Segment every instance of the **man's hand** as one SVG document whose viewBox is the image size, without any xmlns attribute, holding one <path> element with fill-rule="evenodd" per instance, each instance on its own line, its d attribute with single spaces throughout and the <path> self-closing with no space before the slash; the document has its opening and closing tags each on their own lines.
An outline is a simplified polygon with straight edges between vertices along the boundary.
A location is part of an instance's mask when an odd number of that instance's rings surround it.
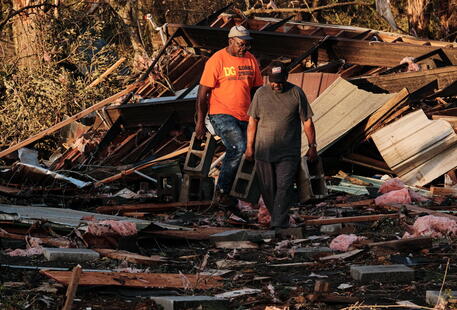
<svg viewBox="0 0 457 310">
<path fill-rule="evenodd" d="M 206 132 L 207 130 L 204 122 L 198 122 L 195 129 L 196 137 L 197 139 L 201 140 L 205 138 Z"/>
<path fill-rule="evenodd" d="M 317 153 L 317 147 L 315 145 L 311 145 L 313 146 L 310 146 L 306 154 L 308 161 L 310 161 L 312 162 L 316 160 L 318 156 Z"/>
<path fill-rule="evenodd" d="M 246 160 L 251 161 L 253 160 L 254 156 L 254 150 L 251 148 L 247 148 L 244 155 Z"/>
</svg>

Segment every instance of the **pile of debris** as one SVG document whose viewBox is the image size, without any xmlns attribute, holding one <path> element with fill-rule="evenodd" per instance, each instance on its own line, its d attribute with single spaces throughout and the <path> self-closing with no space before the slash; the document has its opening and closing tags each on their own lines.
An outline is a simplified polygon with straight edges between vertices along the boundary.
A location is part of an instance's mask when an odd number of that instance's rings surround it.
<svg viewBox="0 0 457 310">
<path fill-rule="evenodd" d="M 442 308 L 455 306 L 457 293 L 448 290 L 456 285 L 453 273 L 457 227 L 454 199 L 457 194 L 457 149 L 455 127 L 457 123 L 457 45 L 449 42 L 425 41 L 410 37 L 353 27 L 292 22 L 288 19 L 246 18 L 218 12 L 196 25 L 167 25 L 168 39 L 147 72 L 135 83 L 116 94 L 28 139 L 1 151 L 0 156 L 6 164 L 0 172 L 0 244 L 1 248 L 0 305 L 7 308 L 32 307 L 38 309 L 70 308 L 77 305 L 78 309 L 101 308 L 157 309 L 156 304 L 168 309 L 282 309 L 341 308 L 345 304 L 356 310 L 362 303 L 409 306 L 426 303 Z M 294 227 L 277 234 L 265 229 L 270 218 L 260 198 L 252 162 L 242 161 L 231 194 L 240 199 L 238 207 L 248 220 L 233 216 L 227 219 L 211 205 L 214 183 L 224 151 L 222 144 L 209 134 L 203 142 L 193 136 L 196 93 L 205 62 L 212 53 L 225 46 L 228 29 L 236 23 L 249 28 L 254 39 L 252 50 L 263 69 L 278 58 L 289 66 L 289 81 L 302 87 L 313 109 L 320 161 L 308 167 L 304 158 L 298 177 L 291 217 Z M 44 137 L 58 133 L 65 136 L 64 151 L 39 162 L 37 152 L 26 148 Z M 346 174 L 339 169 L 355 169 L 370 177 Z M 306 154 L 306 142 L 301 153 Z"/>
</svg>

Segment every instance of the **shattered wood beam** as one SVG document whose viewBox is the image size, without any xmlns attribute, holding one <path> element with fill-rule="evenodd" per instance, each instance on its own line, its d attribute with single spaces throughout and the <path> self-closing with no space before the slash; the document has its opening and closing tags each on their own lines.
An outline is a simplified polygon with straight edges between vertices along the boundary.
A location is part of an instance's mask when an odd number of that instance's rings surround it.
<svg viewBox="0 0 457 310">
<path fill-rule="evenodd" d="M 457 221 L 457 216 L 456 216 L 449 214 L 431 210 L 429 209 L 413 205 L 402 204 L 401 206 L 396 205 L 392 205 L 388 207 L 396 209 L 400 211 L 401 210 L 403 206 L 407 208 L 408 211 L 419 213 L 425 213 L 431 215 L 445 217 L 455 221 Z"/>
<path fill-rule="evenodd" d="M 219 288 L 223 287 L 222 277 L 187 274 L 177 274 L 155 273 L 138 273 L 116 272 L 82 272 L 79 283 L 80 286 L 94 285 L 99 286 L 104 286 L 106 285 L 145 288 L 170 288 L 193 289 L 206 289 Z M 53 279 L 60 283 L 68 285 L 71 279 L 71 271 L 58 271 L 40 270 L 40 273 Z"/>
<path fill-rule="evenodd" d="M 118 260 L 125 261 L 136 264 L 143 264 L 148 265 L 157 263 L 167 261 L 167 259 L 163 257 L 156 255 L 149 256 L 145 256 L 130 252 L 121 250 L 105 249 L 97 249 L 93 249 L 102 256 Z"/>
<path fill-rule="evenodd" d="M 293 60 L 293 62 L 287 66 L 287 71 L 290 72 L 297 66 L 302 63 L 302 61 L 317 51 L 330 37 L 329 34 L 322 39 L 316 43 L 315 44 L 315 45 L 308 50 L 302 55 L 299 57 Z"/>
<path fill-rule="evenodd" d="M 122 91 L 106 99 L 99 102 L 91 107 L 88 108 L 59 123 L 58 123 L 43 131 L 23 141 L 12 146 L 5 150 L 0 152 L 0 158 L 1 158 L 42 138 L 53 133 L 71 123 L 78 120 L 94 111 L 95 111 L 107 105 L 112 103 L 116 100 L 128 94 L 133 90 L 137 88 L 137 83 L 130 85 Z"/>
<path fill-rule="evenodd" d="M 71 244 L 69 240 L 56 238 L 42 237 L 34 237 L 41 240 L 43 244 L 51 245 L 51 246 L 67 248 L 70 247 Z M 22 240 L 26 241 L 26 235 L 23 235 L 10 233 L 0 228 L 0 238 L 4 238 L 18 240 Z"/>
<path fill-rule="evenodd" d="M 394 249 L 399 250 L 410 249 L 408 250 L 415 249 L 432 248 L 432 237 L 416 237 L 416 238 L 412 238 L 395 240 L 379 242 L 369 243 L 368 246 L 371 247 L 380 247 Z"/>
<path fill-rule="evenodd" d="M 191 201 L 189 202 L 185 202 L 163 203 L 154 203 L 134 204 L 128 205 L 106 206 L 101 206 L 96 208 L 96 211 L 100 213 L 109 213 L 119 211 L 127 211 L 160 210 L 160 211 L 164 210 L 180 208 L 206 207 L 212 205 L 212 201 Z"/>
<path fill-rule="evenodd" d="M 70 283 L 69 283 L 66 294 L 66 300 L 62 310 L 71 310 L 74 298 L 75 297 L 79 282 L 82 270 L 82 268 L 78 263 L 78 265 L 74 267 L 72 271 Z"/>
<path fill-rule="evenodd" d="M 138 170 L 142 170 L 143 169 L 151 166 L 161 161 L 173 158 L 180 155 L 187 153 L 189 147 L 185 147 L 185 148 L 179 150 L 148 162 L 143 164 L 123 171 L 113 176 L 104 179 L 99 181 L 94 184 L 97 187 L 102 185 L 106 183 L 112 182 L 121 178 L 127 175 L 129 175 L 133 173 Z"/>
<path fill-rule="evenodd" d="M 356 40 L 340 37 L 330 37 L 328 42 L 331 47 L 336 59 L 344 59 L 346 63 L 379 67 L 392 67 L 398 65 L 405 56 L 418 57 L 437 49 L 433 46 L 428 46 L 416 45 L 408 43 L 394 43 L 360 40 Z M 323 38 L 323 36 L 312 36 L 300 34 L 294 34 L 275 32 L 266 32 L 252 30 L 251 35 L 254 39 L 252 50 L 255 54 L 277 57 L 277 56 L 298 57 L 314 45 L 313 44 Z M 185 31 L 188 40 L 177 39 L 181 45 L 210 50 L 217 50 L 225 47 L 229 29 L 184 25 L 168 24 L 167 28 L 170 33 L 177 31 Z M 457 64 L 457 49 L 443 47 L 443 49 L 449 57 L 452 63 Z M 329 55 L 326 50 L 320 49 L 318 55 L 320 61 L 325 61 L 334 60 L 333 55 Z"/>
<path fill-rule="evenodd" d="M 94 87 L 104 80 L 104 79 L 120 66 L 126 59 L 125 57 L 122 57 L 113 65 L 109 68 L 95 80 L 85 88 L 88 89 Z"/>
<path fill-rule="evenodd" d="M 386 218 L 399 218 L 399 214 L 397 213 L 395 214 L 383 214 L 371 215 L 361 216 L 347 217 L 335 218 L 319 219 L 307 220 L 306 223 L 308 225 L 325 225 L 332 224 L 345 223 L 362 222 L 366 222 L 375 221 Z"/>
<path fill-rule="evenodd" d="M 336 3 L 322 6 L 318 7 L 306 8 L 288 8 L 266 9 L 261 8 L 259 9 L 249 9 L 243 12 L 244 15 L 250 15 L 260 13 L 262 14 L 267 13 L 310 13 L 321 10 L 331 9 L 331 8 L 344 6 L 353 5 L 369 6 L 373 3 L 364 2 L 352 1 L 353 2 Z"/>
</svg>

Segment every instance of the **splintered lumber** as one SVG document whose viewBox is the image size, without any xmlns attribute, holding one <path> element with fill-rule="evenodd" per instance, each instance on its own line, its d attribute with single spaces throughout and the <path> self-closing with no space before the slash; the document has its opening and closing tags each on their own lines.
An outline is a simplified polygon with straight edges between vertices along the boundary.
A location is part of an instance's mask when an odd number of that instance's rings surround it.
<svg viewBox="0 0 457 310">
<path fill-rule="evenodd" d="M 353 201 L 355 202 L 341 203 L 335 204 L 335 207 L 354 207 L 367 206 L 374 205 L 374 199 L 365 199 L 367 200 Z"/>
<path fill-rule="evenodd" d="M 417 238 L 412 238 L 395 240 L 380 242 L 369 243 L 368 246 L 371 247 L 382 247 L 397 250 L 408 250 L 428 248 L 432 247 L 432 237 L 415 237 Z"/>
<path fill-rule="evenodd" d="M 150 231 L 146 232 L 155 236 L 155 237 L 159 237 L 175 239 L 201 240 L 209 240 L 211 235 L 218 233 L 223 232 L 230 230 L 238 230 L 237 228 L 221 227 L 199 227 L 192 230 L 172 230 Z"/>
<path fill-rule="evenodd" d="M 20 190 L 16 188 L 8 187 L 0 185 L 0 192 L 7 194 L 16 194 L 20 192 L 22 190 Z"/>
<path fill-rule="evenodd" d="M 402 206 L 389 206 L 390 208 L 394 208 L 398 210 L 400 210 L 403 206 L 407 208 L 408 212 L 409 211 L 420 213 L 425 213 L 431 215 L 437 216 L 446 217 L 452 220 L 457 221 L 457 216 L 441 212 L 435 211 L 425 208 L 413 205 L 410 205 L 402 204 Z"/>
<path fill-rule="evenodd" d="M 409 114 L 379 130 L 372 134 L 372 138 L 383 158 L 388 165 L 399 177 L 403 182 L 409 185 L 422 186 L 432 181 L 438 177 L 457 167 L 457 153 L 456 151 L 457 135 L 451 125 L 447 122 L 443 120 L 429 120 L 422 110 L 418 110 Z"/>
<path fill-rule="evenodd" d="M 121 211 L 142 211 L 146 210 L 151 211 L 160 211 L 179 208 L 191 208 L 206 207 L 211 205 L 212 201 L 191 201 L 187 202 L 183 202 L 163 203 L 153 203 L 135 204 L 131 204 L 111 206 L 101 206 L 96 208 L 96 211 L 100 213 L 111 213 Z"/>
<path fill-rule="evenodd" d="M 456 188 L 452 188 L 440 187 L 431 186 L 430 188 L 432 195 L 443 196 L 450 196 L 457 197 L 457 190 Z"/>
<path fill-rule="evenodd" d="M 324 91 L 311 105 L 314 113 L 313 120 L 315 126 L 317 141 L 317 150 L 319 154 L 323 152 L 345 134 L 382 106 L 388 101 L 392 99 L 397 94 L 378 94 L 372 93 L 359 89 L 354 85 L 341 78 L 339 78 L 329 86 Z M 305 155 L 308 150 L 307 136 L 303 133 L 302 136 L 302 155 Z"/>
<path fill-rule="evenodd" d="M 38 237 L 34 238 L 40 239 L 42 244 L 44 244 L 58 247 L 67 248 L 71 245 L 70 241 L 62 238 L 39 237 Z M 22 240 L 26 241 L 26 239 L 27 235 L 23 235 L 10 233 L 0 228 L 0 238 L 4 238 L 18 240 Z"/>
<path fill-rule="evenodd" d="M 215 243 L 216 248 L 229 249 L 258 249 L 259 247 L 258 245 L 250 241 L 220 241 Z"/>
<path fill-rule="evenodd" d="M 370 116 L 366 122 L 363 127 L 363 131 L 367 134 L 376 124 L 386 118 L 393 110 L 401 105 L 405 102 L 409 95 L 408 89 L 404 88 L 393 97 L 385 103 L 374 113 Z"/>
<path fill-rule="evenodd" d="M 77 289 L 79 282 L 82 270 L 82 266 L 78 265 L 73 268 L 73 269 L 71 273 L 71 278 L 67 289 L 66 296 L 66 300 L 62 310 L 71 310 L 73 301 L 76 294 Z"/>
<path fill-rule="evenodd" d="M 387 165 L 384 161 L 377 160 L 360 154 L 352 153 L 341 157 L 341 160 L 347 162 L 370 168 L 379 171 L 384 172 L 390 174 L 394 173 L 393 172 Z"/>
<path fill-rule="evenodd" d="M 114 64 L 109 68 L 101 75 L 89 85 L 86 88 L 88 89 L 94 87 L 104 80 L 104 79 L 120 66 L 126 59 L 125 57 L 122 57 Z"/>
<path fill-rule="evenodd" d="M 222 277 L 187 274 L 177 274 L 155 273 L 138 273 L 116 272 L 82 272 L 79 281 L 79 285 L 84 286 L 107 286 L 105 285 L 132 287 L 147 288 L 169 288 L 192 289 L 206 289 L 219 288 L 223 286 Z M 39 272 L 65 285 L 69 285 L 72 277 L 72 272 L 68 271 L 54 271 L 42 270 Z"/>
<path fill-rule="evenodd" d="M 93 184 L 97 187 L 102 185 L 105 183 L 107 183 L 115 181 L 127 175 L 129 175 L 145 168 L 152 166 L 157 163 L 164 160 L 170 159 L 188 152 L 189 147 L 184 147 L 184 148 L 150 161 L 141 165 L 125 170 L 113 176 L 106 178 L 95 183 Z"/>
<path fill-rule="evenodd" d="M 95 111 L 107 105 L 112 103 L 116 100 L 128 94 L 137 87 L 137 83 L 130 85 L 122 91 L 108 98 L 103 100 L 88 108 L 76 114 L 61 122 L 56 124 L 45 130 L 27 139 L 12 146 L 5 150 L 0 152 L 0 158 L 1 158 L 13 152 L 34 142 L 44 137 L 53 133 L 71 123 L 78 120 L 94 111 Z"/>
<path fill-rule="evenodd" d="M 399 218 L 399 214 L 378 214 L 376 215 L 357 216 L 351 217 L 332 218 L 322 219 L 318 219 L 308 220 L 307 219 L 306 224 L 311 225 L 324 225 L 341 223 L 364 222 L 376 221 L 381 219 L 388 218 Z"/>
<path fill-rule="evenodd" d="M 157 255 L 149 256 L 145 256 L 130 252 L 121 250 L 105 249 L 93 249 L 101 255 L 113 259 L 125 261 L 136 264 L 153 264 L 158 262 L 162 262 L 166 261 L 166 258 Z"/>
</svg>

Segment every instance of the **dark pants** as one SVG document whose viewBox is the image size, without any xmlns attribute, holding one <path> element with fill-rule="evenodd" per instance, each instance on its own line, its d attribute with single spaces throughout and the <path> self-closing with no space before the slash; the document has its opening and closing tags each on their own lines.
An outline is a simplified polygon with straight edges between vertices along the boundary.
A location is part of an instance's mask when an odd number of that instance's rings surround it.
<svg viewBox="0 0 457 310">
<path fill-rule="evenodd" d="M 246 131 L 248 122 L 239 120 L 231 115 L 223 114 L 215 114 L 209 115 L 209 119 L 217 135 L 221 138 L 226 150 L 226 154 L 222 162 L 221 170 L 218 178 L 217 189 L 224 193 L 229 194 L 233 182 L 241 159 L 246 149 Z"/>
<path fill-rule="evenodd" d="M 299 162 L 299 160 L 294 160 L 292 159 L 273 163 L 257 160 L 255 163 L 256 171 L 263 199 L 272 217 L 270 225 L 271 228 L 285 228 L 289 226 L 289 215 L 288 213 L 292 187 L 296 174 Z"/>
</svg>

